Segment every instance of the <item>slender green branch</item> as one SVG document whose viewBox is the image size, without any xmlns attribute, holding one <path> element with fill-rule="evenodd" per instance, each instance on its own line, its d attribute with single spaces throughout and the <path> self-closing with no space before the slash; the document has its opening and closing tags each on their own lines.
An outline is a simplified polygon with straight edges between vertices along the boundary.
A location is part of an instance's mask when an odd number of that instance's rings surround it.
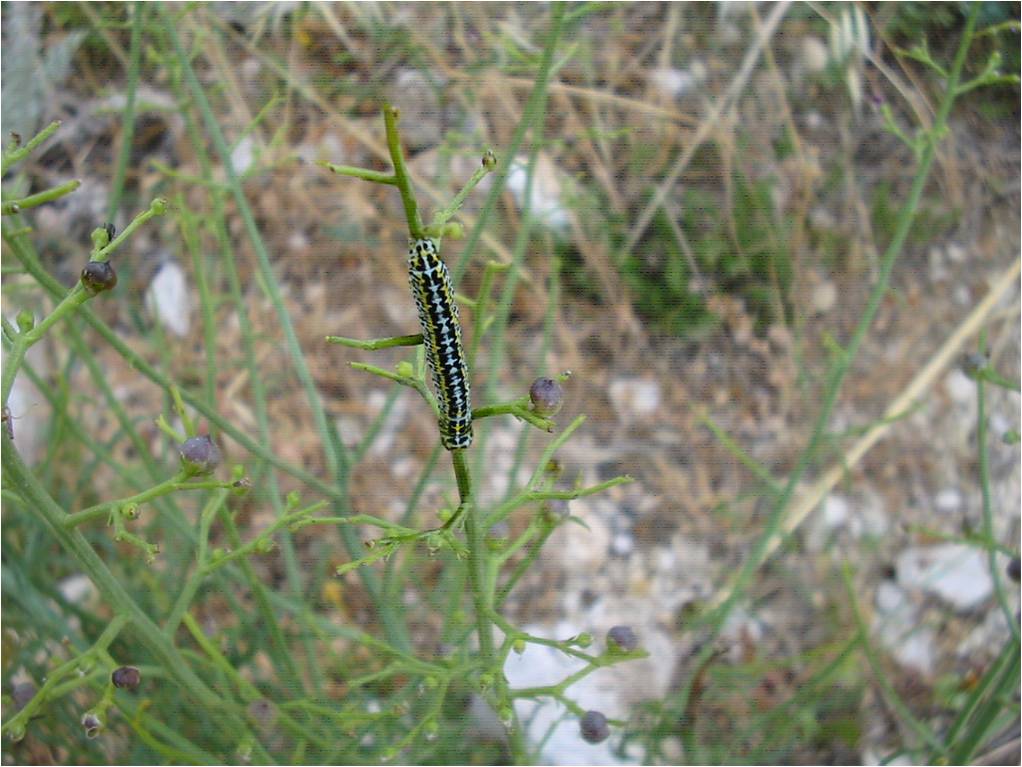
<svg viewBox="0 0 1022 767">
<path fill-rule="evenodd" d="M 422 333 L 418 334 L 368 340 L 360 340 L 337 336 L 326 336 L 327 343 L 335 344 L 357 349 L 372 351 L 394 347 L 418 346 L 423 343 Z"/>
<path fill-rule="evenodd" d="M 41 130 L 37 135 L 21 146 L 14 145 L 10 148 L 4 151 L 0 163 L 0 175 L 5 175 L 10 167 L 26 157 L 58 130 L 61 125 L 61 121 L 53 121 Z"/>
<path fill-rule="evenodd" d="M 389 185 L 397 185 L 397 176 L 352 166 L 338 165 L 323 161 L 316 163 L 338 174 L 358 178 L 366 181 Z"/>
<path fill-rule="evenodd" d="M 157 485 L 134 495 L 121 499 L 100 503 L 79 512 L 67 515 L 62 524 L 67 529 L 104 517 L 125 507 L 135 507 L 159 497 L 181 490 L 220 489 L 230 489 L 234 487 L 233 483 L 214 480 L 193 480 L 188 472 L 180 471 L 176 475 Z"/>
<path fill-rule="evenodd" d="M 1001 569 L 997 563 L 997 550 L 993 522 L 993 506 L 991 498 L 991 482 L 989 461 L 988 430 L 986 407 L 986 394 L 983 376 L 977 376 L 975 383 L 977 388 L 977 438 L 978 458 L 983 517 L 983 533 L 985 540 L 989 569 L 996 597 L 1014 641 L 1019 642 L 1020 636 L 1017 622 L 1003 583 Z M 986 334 L 985 329 L 980 336 L 980 353 L 985 354 Z"/>
<path fill-rule="evenodd" d="M 23 737 L 28 723 L 47 702 L 71 691 L 66 689 L 59 693 L 57 688 L 67 677 L 76 674 L 104 652 L 130 622 L 128 618 L 122 615 L 115 615 L 104 631 L 92 646 L 83 653 L 77 655 L 49 673 L 43 686 L 23 708 L 0 727 L 0 732 L 9 734 L 13 740 L 19 740 Z"/>
<path fill-rule="evenodd" d="M 842 569 L 842 576 L 848 600 L 851 607 L 861 641 L 861 646 L 878 685 L 881 689 L 884 698 L 898 716 L 916 735 L 919 739 L 940 754 L 944 753 L 944 745 L 927 727 L 916 719 L 892 686 L 868 638 L 868 630 L 861 611 L 853 582 L 850 568 L 845 564 Z"/>
<path fill-rule="evenodd" d="M 82 183 L 78 178 L 49 189 L 19 199 L 4 201 L 0 207 L 0 215 L 15 215 L 23 210 L 33 208 L 56 200 L 78 189 Z"/>
<path fill-rule="evenodd" d="M 411 181 L 405 165 L 397 125 L 399 118 L 399 110 L 395 107 L 388 104 L 384 106 L 383 111 L 387 143 L 394 170 L 394 184 L 398 187 L 405 212 L 409 232 L 412 239 L 421 239 L 424 235 L 424 227 L 420 216 Z"/>
</svg>

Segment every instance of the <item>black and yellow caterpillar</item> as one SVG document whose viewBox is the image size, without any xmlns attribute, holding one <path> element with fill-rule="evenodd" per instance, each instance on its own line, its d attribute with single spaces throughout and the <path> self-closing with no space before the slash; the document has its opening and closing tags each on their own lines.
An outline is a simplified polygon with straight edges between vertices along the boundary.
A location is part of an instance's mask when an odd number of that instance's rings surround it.
<svg viewBox="0 0 1022 767">
<path fill-rule="evenodd" d="M 472 415 L 467 365 L 462 342 L 459 314 L 448 269 L 442 260 L 435 242 L 427 237 L 412 242 L 409 251 L 409 278 L 421 325 L 427 363 L 430 369 L 440 411 L 439 427 L 443 446 L 448 450 L 468 449 L 472 441 Z"/>
</svg>

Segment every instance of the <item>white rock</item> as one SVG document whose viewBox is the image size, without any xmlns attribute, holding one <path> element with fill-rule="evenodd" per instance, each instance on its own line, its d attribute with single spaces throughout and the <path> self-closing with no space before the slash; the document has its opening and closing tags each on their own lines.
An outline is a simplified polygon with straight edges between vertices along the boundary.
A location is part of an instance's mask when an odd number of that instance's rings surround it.
<svg viewBox="0 0 1022 767">
<path fill-rule="evenodd" d="M 184 271 L 176 261 L 166 261 L 155 274 L 147 290 L 145 300 L 146 307 L 165 329 L 177 336 L 184 337 L 188 335 L 190 328 L 191 303 L 189 289 Z"/>
<path fill-rule="evenodd" d="M 891 580 L 884 580 L 879 585 L 876 592 L 875 601 L 877 610 L 886 614 L 893 614 L 909 608 L 910 604 L 908 597 L 904 590 Z"/>
<path fill-rule="evenodd" d="M 67 577 L 58 584 L 58 588 L 65 600 L 73 604 L 81 606 L 90 604 L 94 599 L 97 593 L 96 589 L 91 580 L 82 574 Z"/>
<path fill-rule="evenodd" d="M 937 511 L 944 513 L 951 513 L 959 510 L 962 506 L 963 500 L 961 492 L 957 488 L 951 487 L 942 489 L 938 492 L 934 500 L 934 506 Z"/>
<path fill-rule="evenodd" d="M 628 556 L 634 550 L 634 539 L 629 533 L 619 533 L 613 536 L 611 543 L 611 551 L 614 555 L 622 557 Z"/>
<path fill-rule="evenodd" d="M 826 46 L 823 41 L 816 37 L 811 35 L 806 35 L 802 41 L 802 63 L 806 71 L 812 73 L 819 73 L 825 70 L 828 64 L 829 58 L 829 53 Z"/>
<path fill-rule="evenodd" d="M 612 381 L 609 387 L 609 394 L 612 404 L 620 419 L 626 421 L 644 418 L 652 415 L 659 409 L 661 398 L 660 385 L 656 380 L 634 379 L 619 379 Z"/>
<path fill-rule="evenodd" d="M 848 519 L 850 511 L 849 502 L 842 496 L 835 494 L 831 494 L 824 501 L 822 508 L 822 516 L 825 527 L 829 530 L 839 529 L 845 525 Z"/>
<path fill-rule="evenodd" d="M 238 176 L 244 175 L 252 166 L 256 157 L 254 140 L 246 134 L 237 144 L 231 154 L 231 161 L 233 169 Z"/>
<path fill-rule="evenodd" d="M 650 84 L 666 96 L 670 98 L 677 98 L 696 87 L 704 81 L 707 73 L 706 65 L 697 60 L 692 62 L 688 69 L 666 68 L 656 68 L 650 75 Z"/>
<path fill-rule="evenodd" d="M 830 311 L 835 305 L 837 301 L 837 289 L 833 281 L 827 280 L 815 286 L 812 291 L 812 302 L 813 308 L 817 313 L 824 314 Z"/>
<path fill-rule="evenodd" d="M 956 610 L 964 611 L 977 607 L 992 594 L 993 588 L 985 553 L 973 547 L 955 543 L 934 546 L 909 548 L 898 556 L 896 567 L 898 583 L 907 590 L 920 590 L 938 597 Z"/>
<path fill-rule="evenodd" d="M 535 176 L 533 180 L 530 207 L 533 216 L 555 231 L 564 232 L 570 224 L 570 214 L 562 201 L 562 188 L 561 173 L 552 161 L 544 155 L 540 153 L 535 166 Z M 506 183 L 520 209 L 524 205 L 529 159 L 523 156 L 516 159 L 510 167 Z"/>
<path fill-rule="evenodd" d="M 976 384 L 962 370 L 955 368 L 945 377 L 945 383 L 948 393 L 955 402 L 960 405 L 971 406 L 975 404 L 976 396 Z"/>
</svg>

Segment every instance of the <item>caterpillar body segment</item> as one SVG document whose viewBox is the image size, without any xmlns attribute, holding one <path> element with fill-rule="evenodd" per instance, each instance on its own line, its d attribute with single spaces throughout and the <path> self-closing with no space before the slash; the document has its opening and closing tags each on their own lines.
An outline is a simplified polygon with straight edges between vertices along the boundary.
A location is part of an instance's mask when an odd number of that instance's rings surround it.
<svg viewBox="0 0 1022 767">
<path fill-rule="evenodd" d="M 412 241 L 409 252 L 409 280 L 418 311 L 426 356 L 439 406 L 441 442 L 447 450 L 466 449 L 472 444 L 472 415 L 467 365 L 462 341 L 459 314 L 448 269 L 442 260 L 435 242 L 427 238 Z"/>
</svg>

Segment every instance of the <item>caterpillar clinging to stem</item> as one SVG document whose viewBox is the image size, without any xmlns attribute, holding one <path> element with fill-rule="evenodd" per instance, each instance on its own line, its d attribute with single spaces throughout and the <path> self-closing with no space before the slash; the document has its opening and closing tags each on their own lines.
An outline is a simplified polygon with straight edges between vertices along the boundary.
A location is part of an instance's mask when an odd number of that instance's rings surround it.
<svg viewBox="0 0 1022 767">
<path fill-rule="evenodd" d="M 439 427 L 443 446 L 450 451 L 468 448 L 472 441 L 472 414 L 467 366 L 462 341 L 459 314 L 448 269 L 441 258 L 436 244 L 432 239 L 422 238 L 412 241 L 409 251 L 409 279 L 419 316 L 425 352 L 440 410 Z"/>
</svg>

